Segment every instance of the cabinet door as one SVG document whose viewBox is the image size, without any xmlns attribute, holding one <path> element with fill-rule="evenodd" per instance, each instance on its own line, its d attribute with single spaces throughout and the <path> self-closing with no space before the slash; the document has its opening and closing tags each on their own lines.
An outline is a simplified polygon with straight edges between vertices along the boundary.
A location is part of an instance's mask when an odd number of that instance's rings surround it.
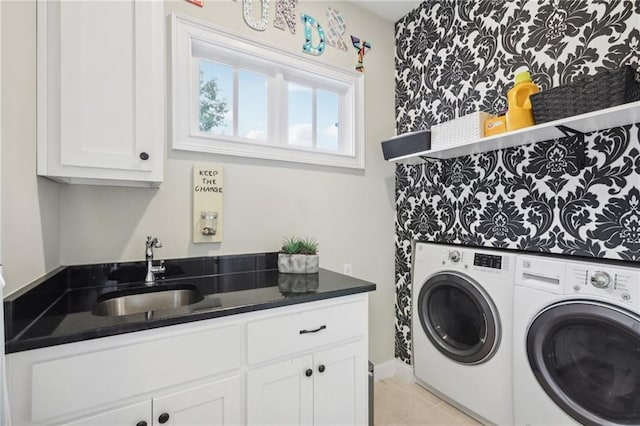
<svg viewBox="0 0 640 426">
<path fill-rule="evenodd" d="M 123 426 L 142 426 L 151 425 L 150 417 L 152 408 L 151 401 L 145 401 L 140 403 L 116 409 L 100 414 L 74 421 L 70 423 L 65 423 L 60 426 L 112 426 L 116 425 Z"/>
<path fill-rule="evenodd" d="M 368 385 L 367 344 L 364 339 L 354 343 L 315 353 L 314 358 L 314 425 L 366 425 L 368 416 Z"/>
<path fill-rule="evenodd" d="M 241 398 L 241 392 L 240 375 L 199 386 L 153 399 L 153 426 L 200 426 L 237 425 L 242 423 Z"/>
<path fill-rule="evenodd" d="M 62 177 L 161 180 L 163 153 L 163 30 L 162 2 L 138 0 L 105 1 L 43 1 L 38 3 L 38 49 L 38 127 L 38 170 L 40 174 Z"/>
<path fill-rule="evenodd" d="M 292 360 L 248 371 L 247 388 L 247 424 L 252 425 L 309 425 L 313 423 L 313 378 L 314 374 L 313 369 L 312 356 L 309 355 Z"/>
</svg>

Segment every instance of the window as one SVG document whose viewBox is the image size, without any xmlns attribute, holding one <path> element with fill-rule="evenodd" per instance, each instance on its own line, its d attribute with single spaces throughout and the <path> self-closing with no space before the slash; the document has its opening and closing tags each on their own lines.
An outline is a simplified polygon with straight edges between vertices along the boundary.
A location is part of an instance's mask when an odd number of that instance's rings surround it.
<svg viewBox="0 0 640 426">
<path fill-rule="evenodd" d="M 237 138 L 265 140 L 267 135 L 268 103 L 268 75 L 253 72 L 235 68 L 232 66 L 214 62 L 206 59 L 199 59 L 199 93 L 193 105 L 194 111 L 194 117 L 198 117 L 198 126 L 200 131 L 212 136 L 216 135 Z M 233 89 L 237 87 L 237 92 Z"/>
<path fill-rule="evenodd" d="M 361 74 L 341 69 L 321 63 L 316 57 L 312 59 L 271 46 L 174 13 L 172 17 L 173 35 L 172 62 L 173 148 L 178 149 L 364 169 L 363 82 Z"/>
</svg>

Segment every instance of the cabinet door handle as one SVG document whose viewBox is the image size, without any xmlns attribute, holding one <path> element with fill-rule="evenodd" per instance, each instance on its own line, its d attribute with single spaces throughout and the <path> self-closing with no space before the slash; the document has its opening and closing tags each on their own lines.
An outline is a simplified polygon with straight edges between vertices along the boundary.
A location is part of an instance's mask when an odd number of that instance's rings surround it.
<svg viewBox="0 0 640 426">
<path fill-rule="evenodd" d="M 146 152 L 142 152 L 139 154 L 140 160 L 141 158 L 144 162 L 145 161 L 149 159 L 149 154 Z"/>
<path fill-rule="evenodd" d="M 147 422 L 143 420 L 144 421 L 140 421 L 135 425 L 138 426 L 147 426 Z"/>
<path fill-rule="evenodd" d="M 306 377 L 311 377 L 313 373 L 312 369 L 307 369 L 305 372 Z"/>
<path fill-rule="evenodd" d="M 323 364 L 319 365 L 318 370 L 321 373 L 323 373 L 326 369 L 325 365 L 321 365 Z"/>
<path fill-rule="evenodd" d="M 303 334 L 314 333 L 318 332 L 327 328 L 326 324 L 321 326 L 316 329 L 310 330 L 303 329 L 305 330 L 300 330 L 299 334 Z"/>
<path fill-rule="evenodd" d="M 168 413 L 162 413 L 158 418 L 159 423 L 163 424 L 167 422 L 168 421 L 170 417 Z"/>
</svg>

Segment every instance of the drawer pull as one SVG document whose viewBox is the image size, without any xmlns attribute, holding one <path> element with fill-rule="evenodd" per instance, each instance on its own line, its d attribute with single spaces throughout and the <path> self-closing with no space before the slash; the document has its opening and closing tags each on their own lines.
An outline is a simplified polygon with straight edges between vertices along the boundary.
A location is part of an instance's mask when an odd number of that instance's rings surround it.
<svg viewBox="0 0 640 426">
<path fill-rule="evenodd" d="M 311 377 L 313 373 L 312 369 L 307 369 L 305 372 L 306 377 Z"/>
<path fill-rule="evenodd" d="M 326 325 L 322 325 L 316 329 L 310 330 L 300 330 L 300 334 L 316 333 L 327 328 Z"/>
<path fill-rule="evenodd" d="M 325 365 L 322 365 L 322 364 L 318 367 L 318 371 L 321 373 L 323 373 L 326 369 Z"/>
<path fill-rule="evenodd" d="M 143 420 L 143 421 L 138 422 L 136 425 L 137 426 L 147 426 L 147 422 Z"/>
<path fill-rule="evenodd" d="M 162 413 L 159 417 L 158 419 L 159 423 L 163 424 L 167 422 L 168 421 L 170 417 L 168 413 Z"/>
</svg>

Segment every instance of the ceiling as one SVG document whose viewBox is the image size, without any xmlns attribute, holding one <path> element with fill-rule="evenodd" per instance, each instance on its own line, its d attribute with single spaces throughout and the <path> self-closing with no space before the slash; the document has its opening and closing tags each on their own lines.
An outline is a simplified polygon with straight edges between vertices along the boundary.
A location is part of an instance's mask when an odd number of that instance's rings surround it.
<svg viewBox="0 0 640 426">
<path fill-rule="evenodd" d="M 396 22 L 419 5 L 423 0 L 351 0 L 351 2 L 355 3 L 361 7 L 390 21 Z"/>
</svg>

